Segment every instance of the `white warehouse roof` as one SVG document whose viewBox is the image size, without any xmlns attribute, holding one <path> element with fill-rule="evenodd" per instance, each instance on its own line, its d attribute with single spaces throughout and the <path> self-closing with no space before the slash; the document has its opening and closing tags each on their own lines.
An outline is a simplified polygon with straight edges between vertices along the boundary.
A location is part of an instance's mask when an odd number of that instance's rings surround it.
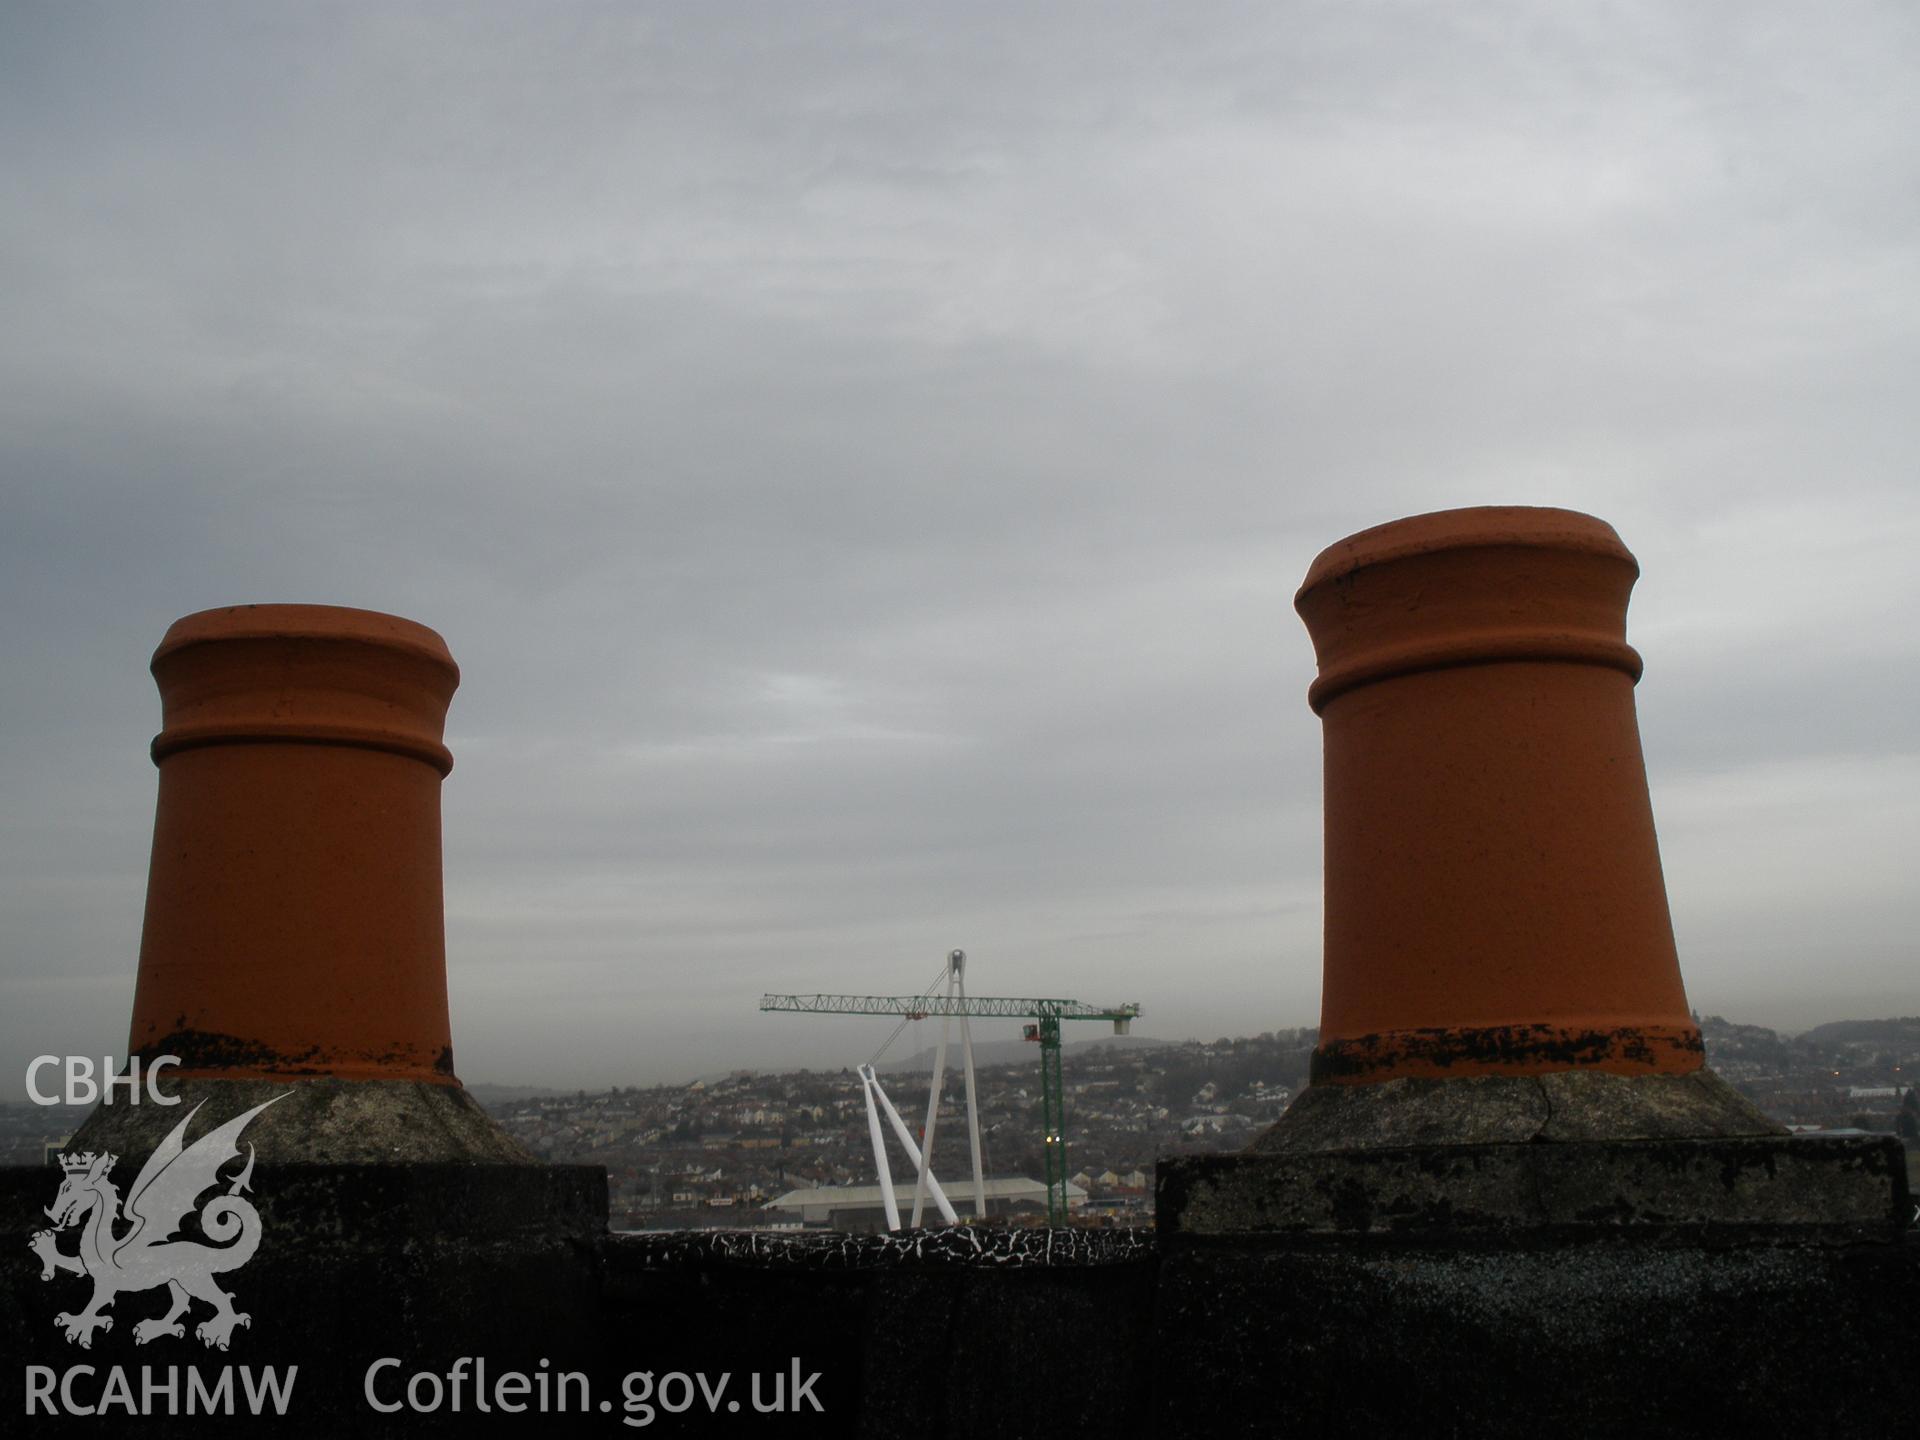
<svg viewBox="0 0 1920 1440">
<path fill-rule="evenodd" d="M 882 1189 L 877 1184 L 861 1186 L 821 1187 L 792 1190 L 767 1203 L 767 1209 L 799 1213 L 805 1221 L 825 1222 L 833 1211 L 883 1208 Z M 1040 1181 L 1019 1177 L 987 1179 L 985 1187 L 990 1209 L 995 1201 L 1007 1203 L 1025 1202 L 1044 1207 L 1046 1202 L 1046 1186 Z M 973 1189 L 970 1179 L 942 1183 L 951 1203 L 963 1217 L 971 1213 Z M 915 1178 L 910 1174 L 900 1177 L 895 1186 L 896 1198 L 903 1211 L 911 1206 Z M 1069 1209 L 1084 1205 L 1087 1191 L 1069 1181 L 1065 1187 Z M 927 1212 L 936 1213 L 929 1199 Z"/>
</svg>

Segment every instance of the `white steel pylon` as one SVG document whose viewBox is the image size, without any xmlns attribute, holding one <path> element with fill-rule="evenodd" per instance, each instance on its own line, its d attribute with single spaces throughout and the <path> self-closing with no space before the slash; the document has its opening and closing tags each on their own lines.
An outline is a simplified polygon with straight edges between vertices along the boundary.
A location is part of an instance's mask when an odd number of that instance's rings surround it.
<svg viewBox="0 0 1920 1440">
<path fill-rule="evenodd" d="M 947 1197 L 925 1162 L 922 1151 L 915 1144 L 907 1127 L 881 1086 L 871 1064 L 863 1064 L 858 1071 L 866 1096 L 870 1134 L 874 1145 L 877 1174 L 890 1232 L 900 1229 L 897 1202 L 880 1132 L 876 1102 L 887 1118 L 920 1178 L 916 1186 L 929 1188 L 939 1210 L 948 1225 L 958 1224 L 957 1217 Z M 916 1203 L 915 1224 L 917 1228 L 919 1211 Z"/>
<path fill-rule="evenodd" d="M 919 1161 L 911 1223 L 917 1228 L 921 1223 L 933 1149 L 951 1025 L 958 1008 L 964 1067 L 967 1115 L 974 1186 L 974 1211 L 977 1218 L 986 1216 L 986 1202 L 976 1095 L 974 1059 L 969 1021 L 965 1012 L 964 951 L 957 949 L 949 953 L 947 964 L 947 1008 L 942 1017 L 941 1035 L 936 1055 L 923 1134 L 925 1159 Z M 946 1212 L 949 1223 L 956 1223 L 950 1210 Z"/>
<path fill-rule="evenodd" d="M 862 1064 L 857 1072 L 862 1083 L 871 1140 L 875 1157 L 877 1175 L 887 1220 L 887 1227 L 890 1232 L 900 1230 L 900 1219 L 874 1097 L 875 1083 L 870 1065 Z"/>
</svg>

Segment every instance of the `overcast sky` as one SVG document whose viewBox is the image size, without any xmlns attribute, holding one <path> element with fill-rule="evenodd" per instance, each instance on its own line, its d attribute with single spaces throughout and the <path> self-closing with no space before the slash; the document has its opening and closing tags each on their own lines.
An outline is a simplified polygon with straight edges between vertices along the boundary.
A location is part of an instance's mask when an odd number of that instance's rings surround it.
<svg viewBox="0 0 1920 1440">
<path fill-rule="evenodd" d="M 1349 532 L 1410 513 L 1485 502 L 1566 505 L 1610 520 L 1643 564 L 1629 634 L 1647 661 L 1638 706 L 1683 968 L 1695 1007 L 1785 1028 L 1920 1010 L 1914 863 L 1920 851 L 1920 148 L 1920 14 L 1909 4 L 812 4 L 108 5 L 0 0 L 0 437 L 4 823 L 0 847 L 0 1095 L 17 1096 L 31 1055 L 125 1051 L 155 792 L 150 652 L 172 619 L 219 604 L 300 600 L 392 611 L 439 629 L 461 665 L 445 794 L 449 974 L 458 1065 L 466 1080 L 593 1086 L 668 1081 L 727 1067 L 856 1064 L 885 1038 L 886 1024 L 757 1014 L 763 989 L 912 992 L 960 945 L 976 991 L 1141 1002 L 1141 1034 L 1215 1037 L 1318 1020 L 1320 732 L 1303 699 L 1314 661 L 1290 599 L 1314 553 Z"/>
</svg>

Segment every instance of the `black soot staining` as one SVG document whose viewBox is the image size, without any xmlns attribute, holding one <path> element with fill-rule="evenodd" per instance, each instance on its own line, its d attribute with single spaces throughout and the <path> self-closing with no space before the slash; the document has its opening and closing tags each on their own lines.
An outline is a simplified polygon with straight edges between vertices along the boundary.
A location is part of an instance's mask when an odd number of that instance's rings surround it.
<svg viewBox="0 0 1920 1440">
<path fill-rule="evenodd" d="M 1323 1043 L 1315 1052 L 1310 1063 L 1310 1078 L 1313 1082 L 1352 1080 L 1383 1070 L 1398 1070 L 1412 1063 L 1447 1070 L 1457 1065 L 1576 1069 L 1623 1062 L 1650 1068 L 1659 1063 L 1662 1052 L 1704 1057 L 1704 1045 L 1698 1032 L 1651 1035 L 1630 1026 L 1605 1030 L 1575 1030 L 1543 1025 L 1458 1028 L 1441 1027 L 1367 1035 Z"/>
<path fill-rule="evenodd" d="M 165 1055 L 177 1056 L 182 1071 L 256 1070 L 289 1075 L 316 1075 L 325 1073 L 317 1046 L 297 1052 L 284 1052 L 261 1043 L 226 1034 L 179 1027 L 167 1035 L 140 1048 L 142 1060 Z"/>
</svg>

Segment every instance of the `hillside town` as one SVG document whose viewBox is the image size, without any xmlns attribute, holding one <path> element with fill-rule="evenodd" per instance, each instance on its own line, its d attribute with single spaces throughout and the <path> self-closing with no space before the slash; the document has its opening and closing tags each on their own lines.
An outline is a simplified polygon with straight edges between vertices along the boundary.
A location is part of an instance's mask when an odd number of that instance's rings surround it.
<svg viewBox="0 0 1920 1440">
<path fill-rule="evenodd" d="M 640 1228 L 783 1223 L 787 1218 L 767 1208 L 796 1189 L 873 1185 L 875 1169 L 862 1086 L 852 1069 L 765 1074 L 744 1071 L 683 1086 L 538 1096 L 489 1104 L 494 1113 L 525 1145 L 544 1158 L 603 1164 L 608 1168 L 614 1224 Z M 1314 1031 L 1291 1031 L 1213 1043 L 1091 1042 L 1067 1046 L 1064 1065 L 1068 1163 L 1079 1214 L 1125 1222 L 1149 1219 L 1155 1157 L 1236 1149 L 1281 1113 L 1303 1082 Z M 991 1177 L 1042 1177 L 1042 1099 L 1036 1062 L 982 1066 L 977 1075 L 984 1169 Z M 935 1168 L 957 1199 L 970 1176 L 960 1075 L 950 1071 L 936 1132 Z M 918 1126 L 925 1113 L 928 1073 L 908 1071 L 881 1077 L 897 1107 Z M 1013 1218 L 1043 1215 L 1044 1195 L 1013 1206 Z M 912 1182 L 897 1150 L 889 1162 Z"/>
<path fill-rule="evenodd" d="M 545 1159 L 606 1165 L 616 1228 L 787 1226 L 803 1223 L 780 1199 L 811 1188 L 872 1186 L 875 1169 L 860 1081 L 847 1071 L 746 1072 L 681 1085 L 487 1099 L 492 1112 L 530 1149 Z M 1089 1041 L 1067 1046 L 1064 1059 L 1068 1163 L 1076 1217 L 1096 1224 L 1149 1223 L 1156 1157 L 1234 1151 L 1281 1114 L 1304 1083 L 1317 1030 L 1297 1029 L 1209 1042 Z M 1842 1022 L 1794 1037 L 1703 1016 L 1709 1063 L 1780 1123 L 1805 1133 L 1905 1133 L 1911 1158 L 1920 1157 L 1920 1099 L 1910 1087 L 1920 1065 L 1920 1019 Z M 1043 1173 L 1038 1065 L 1031 1063 L 985 1066 L 978 1087 L 987 1174 L 1037 1180 Z M 950 1074 L 936 1128 L 935 1168 L 958 1201 L 969 1169 L 959 1077 Z M 920 1127 L 929 1076 L 925 1071 L 882 1076 L 897 1107 Z M 1014 1203 L 1007 1218 L 1038 1222 L 1043 1198 Z M 911 1191 L 911 1174 L 896 1150 L 889 1161 Z"/>
<path fill-rule="evenodd" d="M 806 1192 L 873 1187 L 875 1167 L 861 1082 L 849 1069 L 771 1073 L 743 1070 L 681 1084 L 561 1093 L 474 1085 L 475 1096 L 537 1157 L 553 1162 L 603 1165 L 608 1171 L 612 1225 L 618 1229 L 801 1227 L 826 1209 L 797 1203 Z M 1155 1163 L 1158 1157 L 1235 1151 L 1282 1113 L 1304 1084 L 1317 1030 L 1293 1029 L 1209 1042 L 1102 1039 L 1067 1045 L 1063 1065 L 1071 1210 L 1077 1223 L 1125 1225 L 1150 1223 Z M 1910 1168 L 1920 1156 L 1920 1096 L 1911 1087 L 1920 1065 L 1920 1018 L 1839 1022 L 1793 1037 L 1714 1016 L 1701 1018 L 1711 1066 L 1780 1123 L 1802 1133 L 1894 1133 L 1908 1141 Z M 1042 1103 L 1036 1059 L 982 1066 L 978 1073 L 984 1171 L 1003 1183 L 990 1198 L 990 1213 L 1017 1223 L 1039 1223 L 1044 1215 Z M 84 1107 L 0 1106 L 0 1163 L 40 1163 L 84 1117 Z M 961 1078 L 951 1066 L 936 1131 L 935 1168 L 964 1215 L 970 1179 Z M 924 1118 L 929 1071 L 907 1069 L 881 1075 L 894 1103 L 918 1131 Z M 895 1148 L 889 1163 L 910 1195 L 912 1172 Z"/>
</svg>

